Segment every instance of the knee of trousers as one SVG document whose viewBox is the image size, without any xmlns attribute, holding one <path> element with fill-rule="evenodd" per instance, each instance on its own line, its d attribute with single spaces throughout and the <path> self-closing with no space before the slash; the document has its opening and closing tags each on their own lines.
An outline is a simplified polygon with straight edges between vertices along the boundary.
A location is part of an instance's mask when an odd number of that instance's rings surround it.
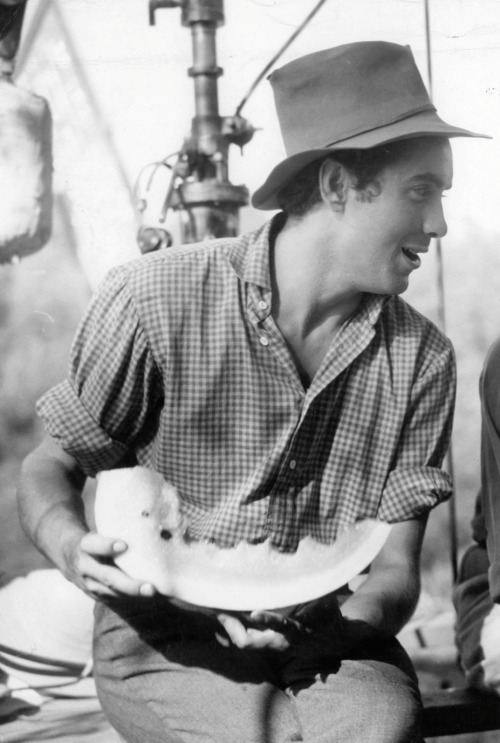
<svg viewBox="0 0 500 743">
<path fill-rule="evenodd" d="M 417 690 L 400 688 L 395 684 L 390 686 L 384 685 L 374 690 L 369 699 L 360 701 L 353 716 L 353 725 L 357 732 L 357 740 L 361 740 L 365 743 L 407 743 L 420 740 L 420 734 L 422 707 L 420 696 Z"/>
</svg>

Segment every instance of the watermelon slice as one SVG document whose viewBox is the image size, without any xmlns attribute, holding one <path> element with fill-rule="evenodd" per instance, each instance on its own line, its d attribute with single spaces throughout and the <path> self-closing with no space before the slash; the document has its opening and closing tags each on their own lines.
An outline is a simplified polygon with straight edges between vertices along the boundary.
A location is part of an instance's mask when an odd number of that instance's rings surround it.
<svg viewBox="0 0 500 743">
<path fill-rule="evenodd" d="M 176 490 L 154 471 L 141 467 L 104 471 L 98 477 L 95 506 L 96 529 L 100 534 L 125 540 L 129 549 L 115 560 L 117 565 L 132 577 L 153 584 L 160 593 L 174 597 L 198 606 L 243 611 L 286 607 L 318 598 L 346 584 L 370 564 L 385 542 L 391 529 L 389 524 L 373 519 L 364 520 L 349 526 L 333 544 L 325 545 L 309 537 L 303 539 L 295 553 L 282 553 L 273 548 L 268 541 L 255 545 L 243 542 L 232 548 L 222 548 L 210 543 L 186 541 L 183 536 L 186 526 L 181 513 Z"/>
</svg>

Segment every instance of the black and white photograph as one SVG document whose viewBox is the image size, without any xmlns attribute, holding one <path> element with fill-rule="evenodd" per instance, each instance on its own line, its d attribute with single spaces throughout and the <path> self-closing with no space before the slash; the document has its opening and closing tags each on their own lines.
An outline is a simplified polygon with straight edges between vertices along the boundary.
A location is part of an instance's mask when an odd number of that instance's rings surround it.
<svg viewBox="0 0 500 743">
<path fill-rule="evenodd" d="M 0 743 L 494 743 L 500 739 L 500 4 L 495 0 L 0 0 Z"/>
</svg>

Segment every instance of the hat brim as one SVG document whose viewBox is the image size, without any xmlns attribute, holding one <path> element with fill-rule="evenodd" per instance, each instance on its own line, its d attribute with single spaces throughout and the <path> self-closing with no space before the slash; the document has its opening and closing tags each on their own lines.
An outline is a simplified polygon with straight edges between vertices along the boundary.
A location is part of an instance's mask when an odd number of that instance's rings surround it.
<svg viewBox="0 0 500 743">
<path fill-rule="evenodd" d="M 277 198 L 280 190 L 285 186 L 288 181 L 310 163 L 327 155 L 334 151 L 349 149 L 367 149 L 400 140 L 425 136 L 464 137 L 484 138 L 491 139 L 489 135 L 477 133 L 461 128 L 452 126 L 440 119 L 434 111 L 425 111 L 402 120 L 341 140 L 323 148 L 312 149 L 294 154 L 279 163 L 271 172 L 264 184 L 254 192 L 251 202 L 255 208 L 263 210 L 280 209 Z"/>
</svg>

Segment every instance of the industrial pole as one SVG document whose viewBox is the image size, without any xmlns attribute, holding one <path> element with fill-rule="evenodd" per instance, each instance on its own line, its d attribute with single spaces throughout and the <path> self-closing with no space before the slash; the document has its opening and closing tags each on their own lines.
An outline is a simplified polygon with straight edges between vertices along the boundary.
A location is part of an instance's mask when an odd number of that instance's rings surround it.
<svg viewBox="0 0 500 743">
<path fill-rule="evenodd" d="M 172 167 L 172 177 L 159 220 L 164 223 L 168 210 L 172 209 L 179 213 L 181 222 L 181 243 L 187 243 L 219 237 L 237 235 L 239 230 L 239 209 L 248 203 L 248 189 L 243 185 L 235 185 L 230 182 L 228 174 L 228 160 L 230 143 L 241 147 L 251 140 L 254 130 L 247 120 L 237 114 L 224 117 L 219 115 L 217 82 L 223 71 L 217 64 L 216 47 L 216 31 L 224 22 L 223 0 L 149 0 L 150 22 L 154 23 L 156 11 L 161 8 L 181 7 L 181 24 L 191 29 L 193 65 L 187 72 L 194 82 L 195 115 L 192 121 L 191 130 L 185 139 L 176 162 Z M 165 243 L 160 230 L 146 228 L 139 232 L 139 244 L 143 252 L 156 249 Z"/>
</svg>

